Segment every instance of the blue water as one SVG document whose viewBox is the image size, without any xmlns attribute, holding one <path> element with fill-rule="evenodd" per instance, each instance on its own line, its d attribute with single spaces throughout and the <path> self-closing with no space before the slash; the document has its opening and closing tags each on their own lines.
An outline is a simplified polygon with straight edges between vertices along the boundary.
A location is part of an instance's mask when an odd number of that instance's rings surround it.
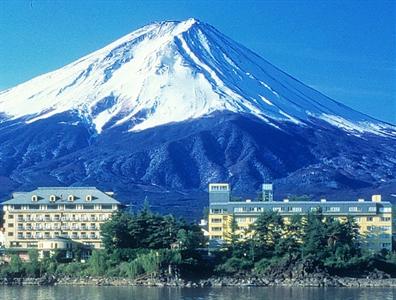
<svg viewBox="0 0 396 300">
<path fill-rule="evenodd" d="M 261 288 L 257 287 L 231 288 L 166 288 L 144 287 L 112 287 L 56 286 L 54 287 L 0 287 L 0 299 L 9 300 L 51 300 L 55 299 L 64 300 L 77 300 L 81 299 L 98 300 L 114 300 L 131 299 L 142 300 L 146 299 L 153 300 L 215 300 L 228 300 L 232 299 L 245 300 L 251 299 L 276 300 L 350 300 L 374 300 L 378 299 L 383 300 L 391 300 L 396 299 L 396 288 L 295 288 L 265 287 Z"/>
</svg>

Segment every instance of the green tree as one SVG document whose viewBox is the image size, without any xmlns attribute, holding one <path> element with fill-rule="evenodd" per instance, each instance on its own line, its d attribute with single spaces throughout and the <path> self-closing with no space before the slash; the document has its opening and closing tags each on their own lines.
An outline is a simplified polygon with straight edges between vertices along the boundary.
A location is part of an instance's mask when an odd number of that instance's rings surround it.
<svg viewBox="0 0 396 300">
<path fill-rule="evenodd" d="M 276 244 L 282 236 L 283 227 L 284 225 L 282 217 L 278 213 L 274 212 L 270 212 L 266 211 L 261 214 L 251 228 L 253 231 L 253 245 L 256 258 L 271 257 L 274 253 Z"/>
<path fill-rule="evenodd" d="M 323 261 L 327 255 L 326 252 L 327 240 L 326 235 L 327 233 L 326 226 L 322 212 L 319 208 L 317 211 L 311 212 L 307 214 L 306 219 L 303 226 L 303 237 L 302 235 L 303 243 L 301 248 L 302 250 L 302 256 L 304 257 L 311 256 L 319 261 Z"/>
<path fill-rule="evenodd" d="M 279 257 L 287 255 L 289 260 L 294 257 L 298 257 L 301 252 L 301 247 L 303 240 L 303 220 L 302 216 L 298 215 L 293 215 L 289 222 L 283 224 L 283 231 L 284 233 L 280 239 L 276 241 L 275 247 L 274 254 Z"/>
<path fill-rule="evenodd" d="M 15 275 L 19 276 L 23 275 L 24 271 L 24 266 L 22 261 L 18 254 L 12 254 L 11 257 L 9 266 L 9 270 L 10 272 L 15 274 Z"/>
<path fill-rule="evenodd" d="M 37 250 L 33 249 L 32 249 L 28 251 L 29 255 L 29 262 L 28 262 L 25 264 L 26 274 L 31 277 L 34 277 L 39 276 L 40 272 L 40 268 L 39 255 Z"/>
<path fill-rule="evenodd" d="M 132 241 L 130 238 L 130 229 L 131 215 L 121 211 L 114 214 L 110 220 L 103 224 L 102 223 L 101 229 L 102 241 L 104 246 L 106 250 L 111 250 L 119 248 L 135 248 L 134 239 Z"/>
<path fill-rule="evenodd" d="M 105 251 L 100 250 L 96 250 L 94 251 L 93 251 L 90 257 L 87 262 L 88 264 L 88 271 L 90 275 L 96 276 L 100 276 L 105 275 L 107 270 L 107 266 L 108 256 Z"/>
</svg>

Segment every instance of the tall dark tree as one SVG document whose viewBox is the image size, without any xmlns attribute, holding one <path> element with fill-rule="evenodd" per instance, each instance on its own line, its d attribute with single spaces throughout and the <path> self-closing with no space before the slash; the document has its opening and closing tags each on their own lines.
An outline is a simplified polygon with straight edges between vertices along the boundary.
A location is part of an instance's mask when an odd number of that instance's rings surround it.
<svg viewBox="0 0 396 300">
<path fill-rule="evenodd" d="M 256 222 L 252 225 L 251 229 L 253 233 L 253 245 L 255 254 L 264 257 L 270 257 L 274 254 L 275 246 L 282 236 L 283 228 L 284 225 L 282 217 L 276 212 L 271 212 L 265 211 L 258 217 Z"/>
</svg>

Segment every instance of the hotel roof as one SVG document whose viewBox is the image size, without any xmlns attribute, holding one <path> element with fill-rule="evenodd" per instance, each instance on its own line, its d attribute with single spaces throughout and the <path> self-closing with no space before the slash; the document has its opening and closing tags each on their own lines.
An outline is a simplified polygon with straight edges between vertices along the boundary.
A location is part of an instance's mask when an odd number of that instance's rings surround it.
<svg viewBox="0 0 396 300">
<path fill-rule="evenodd" d="M 101 204 L 119 204 L 121 203 L 110 196 L 110 195 L 97 189 L 96 187 L 40 187 L 35 190 L 28 192 L 14 192 L 11 199 L 3 202 L 2 205 L 19 204 L 58 204 L 67 203 L 80 204 L 84 203 Z M 87 201 L 86 198 L 87 196 L 91 196 L 91 201 Z M 51 196 L 55 196 L 55 201 L 50 200 Z M 73 196 L 73 201 L 69 201 L 69 196 Z M 37 201 L 33 201 L 34 196 L 36 196 Z"/>
</svg>

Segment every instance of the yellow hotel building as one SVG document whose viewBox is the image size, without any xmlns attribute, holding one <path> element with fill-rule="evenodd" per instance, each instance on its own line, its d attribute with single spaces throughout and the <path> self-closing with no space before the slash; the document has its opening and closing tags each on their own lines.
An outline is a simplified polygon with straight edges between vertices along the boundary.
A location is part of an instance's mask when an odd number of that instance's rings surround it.
<svg viewBox="0 0 396 300">
<path fill-rule="evenodd" d="M 2 203 L 4 212 L 4 242 L 6 248 L 15 248 L 19 249 L 38 248 L 45 241 L 54 241 L 62 239 L 68 239 L 95 248 L 101 248 L 101 243 L 100 228 L 101 224 L 108 220 L 115 211 L 119 209 L 120 203 L 111 197 L 113 193 L 104 193 L 94 187 L 42 187 L 30 192 L 17 192 L 13 194 L 11 199 Z"/>
<path fill-rule="evenodd" d="M 212 245 L 218 245 L 225 241 L 230 234 L 231 228 L 231 221 L 234 216 L 238 229 L 236 233 L 242 237 L 246 236 L 246 231 L 257 219 L 260 214 L 265 211 L 271 211 L 278 212 L 282 217 L 287 218 L 293 215 L 298 214 L 303 215 L 320 208 L 324 216 L 330 216 L 343 219 L 349 216 L 353 216 L 360 229 L 360 233 L 364 240 L 362 240 L 362 246 L 373 251 L 378 251 L 382 249 L 392 250 L 392 206 L 390 202 L 381 201 L 381 195 L 374 195 L 370 201 L 365 201 L 362 199 L 355 201 L 327 201 L 323 199 L 319 202 L 307 201 L 274 201 L 273 196 L 273 188 L 272 184 L 262 184 L 262 196 L 260 200 L 231 201 L 231 194 L 230 185 L 226 183 L 213 183 L 209 185 L 209 209 L 208 228 L 210 243 Z"/>
</svg>

